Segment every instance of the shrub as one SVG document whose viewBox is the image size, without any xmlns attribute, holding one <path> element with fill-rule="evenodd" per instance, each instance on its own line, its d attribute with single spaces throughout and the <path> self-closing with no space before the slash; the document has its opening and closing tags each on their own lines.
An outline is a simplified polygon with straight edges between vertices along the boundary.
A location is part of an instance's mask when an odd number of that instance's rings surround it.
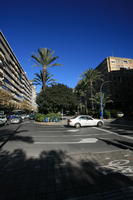
<svg viewBox="0 0 133 200">
<path fill-rule="evenodd" d="M 35 116 L 35 121 L 42 122 L 56 122 L 60 120 L 61 119 L 61 115 L 58 113 L 49 113 L 45 115 L 43 114 L 37 113 Z"/>
<path fill-rule="evenodd" d="M 109 110 L 105 110 L 104 113 L 104 117 L 107 119 L 111 118 L 111 114 Z"/>
<path fill-rule="evenodd" d="M 110 110 L 111 116 L 113 118 L 117 118 L 117 115 L 118 111 L 116 110 Z"/>
<path fill-rule="evenodd" d="M 44 120 L 45 115 L 43 114 L 37 113 L 35 116 L 35 121 L 41 122 L 45 121 Z"/>
</svg>

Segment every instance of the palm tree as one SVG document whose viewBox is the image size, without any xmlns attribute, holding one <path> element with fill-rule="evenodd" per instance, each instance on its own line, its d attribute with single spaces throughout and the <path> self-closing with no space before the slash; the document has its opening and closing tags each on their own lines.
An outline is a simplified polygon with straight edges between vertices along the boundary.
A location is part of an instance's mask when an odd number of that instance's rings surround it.
<svg viewBox="0 0 133 200">
<path fill-rule="evenodd" d="M 101 72 L 98 71 L 94 69 L 91 68 L 89 69 L 82 74 L 81 77 L 82 78 L 84 82 L 84 86 L 88 88 L 90 88 L 91 105 L 92 110 L 94 110 L 94 105 L 93 100 L 92 96 L 93 98 L 93 93 L 94 85 L 96 82 L 100 80 L 101 82 L 102 80 L 102 76 Z"/>
<path fill-rule="evenodd" d="M 99 106 L 101 102 L 101 92 L 96 93 L 95 96 L 94 94 L 92 98 L 95 105 Z M 102 93 L 103 105 L 104 108 L 107 103 L 112 103 L 113 102 L 110 98 L 110 97 Z"/>
<path fill-rule="evenodd" d="M 42 90 L 44 91 L 46 87 L 46 78 L 47 68 L 54 66 L 61 66 L 61 64 L 56 63 L 52 63 L 58 58 L 60 57 L 56 56 L 53 56 L 54 52 L 53 50 L 46 48 L 39 48 L 38 51 L 39 52 L 35 55 L 30 56 L 35 60 L 35 61 L 37 65 L 38 67 L 38 65 L 42 67 L 42 81 L 43 79 Z"/>
<path fill-rule="evenodd" d="M 33 80 L 33 85 L 39 85 L 43 86 L 43 75 L 41 70 L 40 69 L 40 73 L 35 73 L 35 78 Z M 53 77 L 53 74 L 50 74 L 47 70 L 46 72 L 46 85 L 49 86 L 55 84 L 56 80 L 56 79 L 51 78 Z"/>
<path fill-rule="evenodd" d="M 77 84 L 77 86 L 76 86 L 74 91 L 77 96 L 79 101 L 78 112 L 79 112 L 83 113 L 88 114 L 88 100 L 87 102 L 88 97 L 87 99 L 88 94 L 87 90 L 84 84 L 84 80 L 80 80 Z"/>
</svg>

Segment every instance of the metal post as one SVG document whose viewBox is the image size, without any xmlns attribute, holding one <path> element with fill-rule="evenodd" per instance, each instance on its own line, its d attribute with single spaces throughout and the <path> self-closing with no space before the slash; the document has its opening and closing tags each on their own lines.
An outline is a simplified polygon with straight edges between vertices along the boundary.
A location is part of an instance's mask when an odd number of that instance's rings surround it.
<svg viewBox="0 0 133 200">
<path fill-rule="evenodd" d="M 103 87 L 105 83 L 112 82 L 110 81 L 106 81 L 102 83 L 100 87 L 100 117 L 103 121 L 103 110 L 104 112 L 103 103 L 103 99 L 104 95 L 102 91 Z"/>
<path fill-rule="evenodd" d="M 101 91 L 100 94 L 100 117 L 103 121 L 103 96 Z"/>
</svg>

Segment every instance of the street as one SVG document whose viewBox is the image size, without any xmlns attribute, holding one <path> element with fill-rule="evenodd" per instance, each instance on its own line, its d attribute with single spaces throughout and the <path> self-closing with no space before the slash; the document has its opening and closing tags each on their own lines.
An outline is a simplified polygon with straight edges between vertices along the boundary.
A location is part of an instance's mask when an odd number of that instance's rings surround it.
<svg viewBox="0 0 133 200">
<path fill-rule="evenodd" d="M 76 153 L 99 152 L 104 152 L 117 151 L 121 149 L 132 149 L 133 145 L 133 129 L 132 127 L 116 125 L 106 125 L 102 128 L 94 127 L 85 127 L 78 129 L 72 127 L 62 126 L 47 126 L 36 124 L 30 121 L 26 121 L 19 125 L 10 125 L 1 128 L 1 137 L 5 130 L 9 133 L 15 131 L 15 134 L 11 136 L 6 144 L 3 145 L 3 150 L 7 150 L 11 152 L 16 149 L 23 149 L 26 153 L 27 156 L 37 157 L 42 151 L 61 150 L 66 152 L 69 154 Z M 2 136 L 1 146 L 3 144 L 7 137 L 3 138 Z"/>
<path fill-rule="evenodd" d="M 13 124 L 1 127 L 0 130 L 0 146 L 1 150 L 0 155 L 0 199 L 4 200 L 8 199 L 12 200 L 17 199 L 40 199 L 38 200 L 44 199 L 48 200 L 53 199 L 62 200 L 79 199 L 129 199 L 133 199 L 133 158 L 132 154 L 133 140 L 133 128 L 129 126 L 116 125 L 112 124 L 105 124 L 104 128 L 92 127 L 88 127 L 77 129 L 61 125 L 49 125 L 45 126 L 27 120 L 20 124 Z"/>
</svg>

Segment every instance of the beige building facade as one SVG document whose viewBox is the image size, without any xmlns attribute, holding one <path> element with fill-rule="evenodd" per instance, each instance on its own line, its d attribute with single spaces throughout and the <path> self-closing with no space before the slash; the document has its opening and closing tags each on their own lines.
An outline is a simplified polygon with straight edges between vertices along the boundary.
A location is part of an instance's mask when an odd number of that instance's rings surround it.
<svg viewBox="0 0 133 200">
<path fill-rule="evenodd" d="M 22 106 L 28 104 L 26 105 L 30 108 L 28 109 L 32 109 L 32 87 L 31 83 L 27 78 L 25 71 L 24 71 L 15 55 L 6 39 L 3 34 L 4 33 L 0 32 L 0 89 L 2 93 L 4 92 L 10 94 L 10 104 L 15 106 L 20 109 Z"/>
<path fill-rule="evenodd" d="M 121 110 L 133 110 L 133 67 L 133 59 L 128 58 L 112 57 L 106 57 L 96 68 L 96 70 L 99 70 L 104 76 L 104 81 L 111 81 L 104 85 L 104 86 L 103 90 L 108 93 L 111 97 L 113 101 L 113 104 L 114 108 Z M 106 86 L 108 85 L 109 87 Z"/>
<path fill-rule="evenodd" d="M 114 57 L 108 57 L 104 59 L 96 68 L 97 69 L 104 73 L 107 72 L 117 71 L 122 70 L 133 70 L 133 59 L 126 58 Z"/>
</svg>

